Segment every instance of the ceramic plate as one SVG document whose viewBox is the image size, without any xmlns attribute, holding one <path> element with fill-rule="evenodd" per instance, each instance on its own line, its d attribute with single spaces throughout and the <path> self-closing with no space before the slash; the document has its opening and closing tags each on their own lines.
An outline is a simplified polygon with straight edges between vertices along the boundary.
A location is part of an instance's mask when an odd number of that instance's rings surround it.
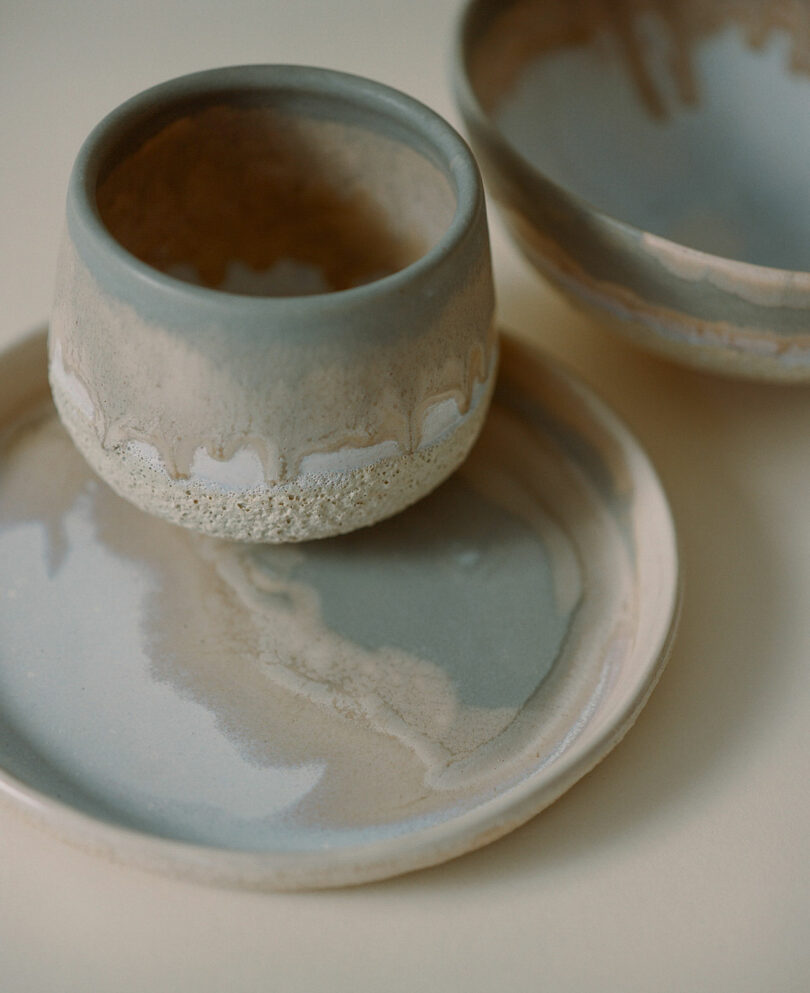
<svg viewBox="0 0 810 993">
<path fill-rule="evenodd" d="M 64 838 L 113 858 L 181 876 L 236 885 L 292 889 L 358 883 L 440 862 L 493 840 L 538 813 L 598 762 L 629 728 L 664 666 L 678 613 L 676 538 L 667 502 L 651 466 L 629 433 L 587 389 L 544 357 L 507 340 L 496 399 L 479 445 L 461 471 L 435 493 L 389 522 L 343 537 L 302 545 L 249 547 L 199 536 L 138 512 L 93 476 L 59 425 L 48 397 L 44 334 L 7 350 L 0 361 L 0 555 L 6 566 L 0 586 L 0 793 Z"/>
</svg>

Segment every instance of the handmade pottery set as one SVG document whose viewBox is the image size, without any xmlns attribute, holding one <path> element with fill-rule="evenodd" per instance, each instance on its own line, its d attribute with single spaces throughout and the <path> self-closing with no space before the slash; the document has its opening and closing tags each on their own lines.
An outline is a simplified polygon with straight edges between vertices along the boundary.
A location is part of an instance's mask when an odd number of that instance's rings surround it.
<svg viewBox="0 0 810 993">
<path fill-rule="evenodd" d="M 677 622 L 680 592 L 674 523 L 655 472 L 629 431 L 572 375 L 507 336 L 498 341 L 483 189 L 473 154 L 447 123 L 408 96 L 356 76 L 295 66 L 248 66 L 200 72 L 153 87 L 114 110 L 85 141 L 72 175 L 49 336 L 37 335 L 5 353 L 0 366 L 0 553 L 15 564 L 13 589 L 0 603 L 6 662 L 0 659 L 0 793 L 61 836 L 107 855 L 173 874 L 243 886 L 301 888 L 364 882 L 439 862 L 497 838 L 539 812 L 597 763 L 630 727 L 664 667 Z M 564 292 L 640 342 L 696 365 L 765 379 L 810 379 L 810 274 L 777 267 L 810 265 L 792 202 L 804 192 L 805 141 L 789 112 L 810 94 L 802 29 L 810 8 L 765 2 L 473 0 L 460 21 L 455 82 L 460 110 L 490 188 L 524 254 Z M 769 143 L 786 139 L 778 173 L 767 172 Z"/>
</svg>

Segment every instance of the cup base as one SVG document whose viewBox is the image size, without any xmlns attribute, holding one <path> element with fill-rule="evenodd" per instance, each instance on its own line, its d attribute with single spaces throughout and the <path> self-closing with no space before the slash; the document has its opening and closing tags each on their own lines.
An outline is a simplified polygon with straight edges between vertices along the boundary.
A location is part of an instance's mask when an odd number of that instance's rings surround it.
<svg viewBox="0 0 810 993">
<path fill-rule="evenodd" d="M 481 431 L 495 383 L 497 362 L 493 359 L 488 380 L 477 389 L 472 406 L 460 420 L 432 443 L 413 452 L 391 455 L 352 470 L 303 472 L 288 482 L 239 488 L 191 479 L 173 479 L 161 464 L 147 459 L 128 442 L 105 448 L 86 412 L 80 409 L 67 388 L 51 367 L 51 391 L 61 420 L 91 467 L 115 492 L 143 510 L 174 523 L 217 537 L 246 542 L 298 542 L 343 534 L 373 524 L 399 512 L 431 492 L 463 462 Z"/>
</svg>

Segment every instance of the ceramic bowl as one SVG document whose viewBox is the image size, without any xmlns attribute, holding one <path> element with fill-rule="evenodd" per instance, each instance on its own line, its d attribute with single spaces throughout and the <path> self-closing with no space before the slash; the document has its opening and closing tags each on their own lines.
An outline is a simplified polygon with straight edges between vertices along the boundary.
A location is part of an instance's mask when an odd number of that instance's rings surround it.
<svg viewBox="0 0 810 993">
<path fill-rule="evenodd" d="M 460 21 L 455 76 L 457 98 L 483 172 L 516 240 L 531 262 L 566 294 L 641 343 L 698 366 L 760 379 L 810 379 L 810 194 L 810 132 L 805 125 L 810 93 L 810 5 L 803 2 L 664 0 L 506 0 L 473 0 Z"/>
<path fill-rule="evenodd" d="M 145 510 L 210 534 L 251 541 L 288 541 L 342 533 L 393 514 L 433 489 L 465 458 L 484 420 L 497 362 L 491 269 L 483 192 L 476 164 L 463 140 L 432 111 L 400 93 L 359 77 L 306 67 L 246 66 L 197 73 L 161 84 L 127 101 L 98 125 L 79 152 L 68 191 L 66 234 L 60 256 L 49 343 L 51 386 L 61 418 L 91 465 L 115 490 Z"/>
</svg>

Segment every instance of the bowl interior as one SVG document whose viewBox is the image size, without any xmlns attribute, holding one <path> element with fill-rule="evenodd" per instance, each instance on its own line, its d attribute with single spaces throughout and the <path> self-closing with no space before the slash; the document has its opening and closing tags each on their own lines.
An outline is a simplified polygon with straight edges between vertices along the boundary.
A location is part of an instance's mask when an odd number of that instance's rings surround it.
<svg viewBox="0 0 810 993">
<path fill-rule="evenodd" d="M 704 251 L 760 265 L 797 270 L 810 270 L 810 129 L 805 126 L 810 99 L 810 5 L 803 2 L 700 2 L 693 0 L 616 0 L 597 4 L 591 0 L 520 0 L 510 5 L 483 2 L 468 34 L 467 69 L 477 98 L 507 142 L 542 174 L 603 212 L 643 230 Z"/>
<path fill-rule="evenodd" d="M 167 124 L 162 113 L 160 127 L 134 148 L 127 139 L 110 149 L 95 192 L 100 217 L 113 236 L 138 259 L 178 279 L 232 292 L 264 296 L 306 295 L 345 289 L 394 273 L 425 255 L 451 225 L 457 198 L 445 174 L 419 150 L 376 129 L 373 115 L 365 122 L 342 120 L 332 100 L 306 115 L 276 95 L 257 105 L 256 93 L 244 99 L 215 100 L 191 111 L 182 108 Z"/>
</svg>

